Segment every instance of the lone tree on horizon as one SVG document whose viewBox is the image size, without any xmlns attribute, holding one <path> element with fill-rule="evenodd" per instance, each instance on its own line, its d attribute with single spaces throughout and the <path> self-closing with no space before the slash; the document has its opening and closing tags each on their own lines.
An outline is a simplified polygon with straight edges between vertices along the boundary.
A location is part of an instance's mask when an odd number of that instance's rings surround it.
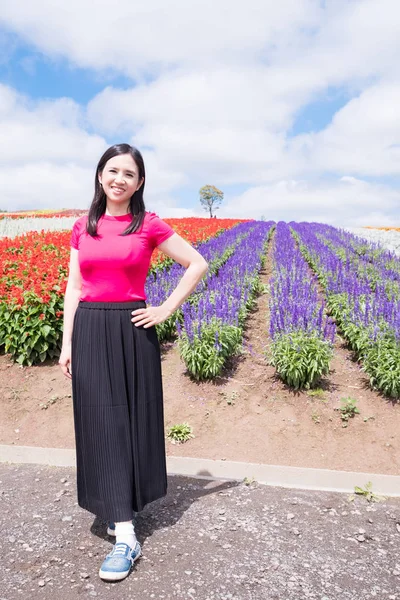
<svg viewBox="0 0 400 600">
<path fill-rule="evenodd" d="M 210 185 L 206 185 L 199 189 L 200 198 L 200 202 L 204 209 L 210 213 L 210 218 L 213 218 L 213 210 L 220 208 L 216 205 L 221 203 L 224 196 L 223 192 L 214 186 Z"/>
</svg>

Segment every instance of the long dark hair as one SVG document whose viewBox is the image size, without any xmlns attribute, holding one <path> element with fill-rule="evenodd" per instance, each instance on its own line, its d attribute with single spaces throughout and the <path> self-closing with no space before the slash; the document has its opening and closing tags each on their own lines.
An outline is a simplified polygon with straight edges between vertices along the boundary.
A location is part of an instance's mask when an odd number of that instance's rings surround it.
<svg viewBox="0 0 400 600">
<path fill-rule="evenodd" d="M 138 149 L 125 143 L 113 145 L 104 152 L 97 165 L 95 176 L 95 193 L 89 210 L 86 228 L 87 232 L 93 237 L 97 237 L 97 224 L 101 216 L 105 214 L 107 201 L 105 192 L 99 182 L 98 175 L 101 174 L 108 160 L 118 155 L 126 154 L 130 154 L 138 167 L 139 173 L 139 181 L 144 180 L 139 189 L 131 196 L 129 207 L 132 216 L 132 220 L 129 225 L 120 235 L 128 235 L 137 231 L 141 226 L 143 222 L 145 214 L 145 206 L 143 198 L 143 194 L 145 185 L 145 170 L 143 158 Z"/>
</svg>

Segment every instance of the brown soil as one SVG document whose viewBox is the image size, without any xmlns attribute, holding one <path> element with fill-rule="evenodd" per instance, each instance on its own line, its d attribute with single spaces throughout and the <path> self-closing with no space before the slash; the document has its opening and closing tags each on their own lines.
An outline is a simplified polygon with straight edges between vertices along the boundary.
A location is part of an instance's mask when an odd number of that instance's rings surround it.
<svg viewBox="0 0 400 600">
<path fill-rule="evenodd" d="M 320 394 L 312 395 L 306 392 L 293 392 L 279 380 L 264 357 L 268 342 L 268 293 L 258 298 L 257 309 L 249 316 L 242 355 L 234 359 L 224 375 L 213 382 L 194 383 L 187 374 L 174 343 L 163 344 L 162 358 L 166 429 L 173 424 L 188 422 L 193 428 L 194 438 L 181 445 L 175 445 L 166 439 L 167 455 L 243 461 L 270 464 L 346 470 L 398 475 L 400 471 L 400 404 L 390 401 L 368 388 L 368 378 L 354 361 L 342 340 L 338 338 L 329 375 L 322 380 Z M 0 359 L 1 410 L 0 443 L 32 446 L 74 448 L 74 436 L 71 381 L 64 376 L 56 361 L 47 361 L 40 366 L 20 367 L 3 355 Z M 360 412 L 343 428 L 339 410 L 341 398 L 355 397 Z M 263 283 L 268 283 L 272 265 L 269 258 L 261 277 Z M 52 399 L 57 399 L 45 409 L 40 406 Z"/>
</svg>

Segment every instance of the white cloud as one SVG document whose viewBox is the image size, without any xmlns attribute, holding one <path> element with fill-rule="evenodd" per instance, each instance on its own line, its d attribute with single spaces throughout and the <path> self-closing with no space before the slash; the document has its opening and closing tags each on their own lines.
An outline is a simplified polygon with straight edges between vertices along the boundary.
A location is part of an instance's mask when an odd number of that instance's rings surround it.
<svg viewBox="0 0 400 600">
<path fill-rule="evenodd" d="M 145 199 L 146 210 L 154 212 L 162 218 L 173 218 L 196 217 L 204 217 L 206 214 L 197 208 L 187 208 L 179 206 L 176 206 L 176 200 L 173 196 L 169 196 L 165 194 L 155 194 L 146 192 Z"/>
<path fill-rule="evenodd" d="M 46 53 L 56 57 L 64 56 L 77 66 L 99 69 L 108 69 L 137 77 L 145 72 L 174 67 L 178 64 L 209 65 L 217 62 L 225 64 L 245 64 L 263 57 L 270 48 L 291 46 L 294 35 L 303 29 L 315 26 L 320 15 L 319 2 L 315 0 L 288 0 L 278 3 L 271 0 L 253 0 L 248 6 L 229 0 L 208 0 L 196 1 L 170 0 L 167 6 L 163 0 L 149 0 L 145 3 L 134 3 L 129 0 L 120 0 L 115 7 L 106 0 L 98 0 L 94 6 L 91 1 L 71 0 L 67 3 L 53 0 L 37 0 L 33 3 L 28 3 L 24 0 L 15 0 L 2 6 L 0 22 L 15 31 Z"/>
<path fill-rule="evenodd" d="M 45 161 L 62 164 L 73 161 L 82 162 L 88 165 L 93 163 L 93 157 L 106 149 L 106 143 L 100 136 L 88 134 L 80 125 L 82 110 L 77 103 L 67 98 L 34 102 L 6 86 L 0 84 L 0 160 L 2 165 L 28 162 Z"/>
<path fill-rule="evenodd" d="M 351 85 L 359 86 L 360 81 L 367 80 L 371 77 L 383 77 L 399 74 L 398 47 L 398 36 L 400 17 L 400 6 L 396 0 L 360 0 L 354 1 L 340 0 L 333 2 L 327 2 L 322 21 L 315 38 L 315 43 L 310 45 L 308 52 L 304 53 L 299 61 L 300 65 L 313 64 L 323 78 L 328 77 L 331 85 L 336 85 L 347 80 Z"/>
<path fill-rule="evenodd" d="M 275 90 L 268 82 L 267 72 L 262 67 L 242 71 L 235 69 L 217 69 L 190 73 L 183 71 L 165 75 L 153 83 L 140 85 L 133 89 L 125 91 L 108 87 L 89 103 L 87 114 L 92 127 L 98 126 L 105 135 L 122 135 L 126 132 L 134 131 L 133 142 L 139 147 L 151 147 L 156 150 L 160 163 L 168 169 L 183 172 L 190 178 L 217 178 L 221 184 L 240 183 L 263 179 L 265 169 L 279 162 L 282 157 L 285 144 L 284 130 L 290 121 L 290 113 L 293 108 L 285 97 L 285 90 Z M 254 91 L 258 86 L 258 92 L 254 97 Z"/>
<path fill-rule="evenodd" d="M 345 172 L 380 176 L 399 173 L 398 92 L 393 78 L 400 75 L 397 58 L 397 25 L 400 15 L 400 6 L 392 0 L 385 0 L 377 7 L 376 3 L 368 1 L 350 3 L 339 0 L 322 11 L 309 3 L 304 9 L 310 12 L 304 18 L 314 30 L 292 30 L 293 22 L 287 19 L 287 31 L 292 31 L 291 44 L 286 36 L 272 48 L 266 43 L 265 55 L 268 59 L 260 62 L 260 53 L 246 57 L 246 66 L 232 53 L 232 63 L 227 65 L 217 56 L 212 66 L 191 55 L 190 44 L 174 69 L 163 73 L 151 82 L 143 82 L 128 90 L 119 90 L 109 86 L 88 104 L 88 118 L 93 125 L 97 124 L 106 135 L 112 132 L 134 131 L 136 143 L 155 148 L 162 163 L 196 177 L 205 172 L 220 184 L 273 182 L 279 179 Z M 288 138 L 287 133 L 302 107 L 331 86 L 344 86 L 357 97 L 350 101 L 323 132 Z M 221 39 L 231 34 L 222 29 Z M 109 106 L 115 108 L 110 115 Z"/>
<path fill-rule="evenodd" d="M 74 164 L 57 165 L 47 161 L 32 161 L 19 166 L 0 168 L 0 186 L 2 193 L 0 204 L 0 209 L 10 211 L 19 210 L 49 208 L 72 208 L 89 209 L 94 193 L 94 168 L 81 168 Z M 185 209 L 176 205 L 176 200 L 173 196 L 166 193 L 165 179 L 160 181 L 160 174 L 156 173 L 149 186 L 146 186 L 145 195 L 146 208 L 155 212 L 162 217 L 202 216 L 199 210 Z M 94 163 L 100 157 L 95 157 Z"/>
<path fill-rule="evenodd" d="M 394 190 L 387 186 L 374 184 L 351 177 L 346 176 L 332 182 L 284 180 L 268 185 L 253 187 L 237 197 L 227 199 L 220 208 L 219 213 L 220 217 L 251 218 L 259 219 L 263 215 L 269 220 L 329 222 L 333 225 L 351 227 L 369 225 L 385 225 L 398 223 L 398 208 L 400 204 L 400 191 Z"/>
<path fill-rule="evenodd" d="M 89 182 L 82 190 L 92 190 L 94 165 L 107 146 L 105 138 L 118 135 L 143 149 L 147 168 L 146 196 L 164 213 L 177 210 L 174 192 L 180 188 L 212 183 L 222 188 L 234 184 L 249 185 L 248 191 L 239 198 L 224 200 L 226 211 L 253 211 L 267 198 L 274 198 L 270 210 L 290 218 L 324 218 L 337 222 L 348 216 L 355 223 L 361 210 L 366 218 L 391 218 L 399 194 L 389 187 L 363 181 L 362 177 L 398 175 L 400 162 L 400 128 L 398 114 L 400 95 L 400 73 L 398 53 L 400 6 L 396 0 L 339 0 L 322 4 L 319 0 L 254 0 L 247 5 L 231 0 L 194 2 L 153 0 L 140 4 L 121 0 L 114 11 L 108 0 L 96 2 L 95 24 L 92 2 L 73 0 L 67 3 L 42 0 L 29 4 L 22 0 L 15 0 L 1 8 L 0 22 L 53 60 L 66 59 L 73 66 L 93 69 L 99 80 L 108 81 L 120 73 L 132 78 L 132 88 L 121 90 L 108 85 L 84 107 L 68 98 L 36 102 L 0 85 L 0 181 L 5 181 L 8 192 L 14 198 L 7 179 L 23 172 L 37 189 L 41 204 L 48 198 L 55 204 L 48 192 L 60 175 L 69 180 L 60 196 L 71 194 L 69 205 L 77 205 L 75 183 Z M 288 132 L 304 106 L 333 88 L 342 88 L 351 98 L 323 131 L 290 138 Z M 23 63 L 28 70 L 32 67 L 28 56 Z M 329 173 L 331 183 L 323 183 Z"/>
<path fill-rule="evenodd" d="M 88 105 L 88 118 L 93 127 L 97 126 L 106 135 L 134 131 L 134 143 L 139 146 L 149 146 L 156 149 L 161 162 L 169 168 L 183 171 L 190 177 L 202 176 L 217 177 L 223 183 L 247 182 L 259 178 L 267 166 L 275 164 L 281 158 L 285 142 L 284 131 L 290 121 L 290 114 L 293 110 L 285 89 L 275 90 L 268 80 L 268 72 L 263 66 L 243 71 L 236 68 L 202 70 L 191 73 L 184 71 L 166 74 L 154 82 L 140 85 L 131 90 L 123 91 L 108 87 L 94 98 Z"/>
<path fill-rule="evenodd" d="M 95 170 L 98 161 L 107 147 L 105 140 L 98 135 L 88 134 L 81 126 L 84 119 L 84 114 L 80 106 L 71 100 L 66 98 L 33 102 L 6 86 L 0 84 L 0 187 L 2 191 L 1 209 L 16 210 L 30 208 L 59 208 L 63 207 L 88 208 L 93 197 Z M 175 203 L 170 196 L 166 205 L 166 192 L 186 182 L 185 177 L 180 173 L 165 169 L 160 163 L 155 152 L 149 151 L 143 153 L 147 170 L 146 197 L 164 213 L 175 210 Z"/>
<path fill-rule="evenodd" d="M 161 163 L 156 153 L 152 151 L 146 150 L 142 152 L 142 154 L 145 165 L 146 175 L 146 192 L 148 189 L 153 196 L 164 194 L 187 183 L 187 177 L 181 172 L 166 169 Z M 134 145 L 134 141 L 131 139 L 131 145 Z"/>
<path fill-rule="evenodd" d="M 93 195 L 93 183 L 94 179 L 93 164 L 97 156 L 101 155 L 107 147 L 104 139 L 97 135 L 91 135 L 79 127 L 81 108 L 70 99 L 63 98 L 52 101 L 43 101 L 35 102 L 4 85 L 0 85 L 0 185 L 2 192 L 1 209 L 16 210 L 32 207 L 39 208 L 52 207 L 56 208 L 67 207 L 85 208 Z"/>
<path fill-rule="evenodd" d="M 48 161 L 32 161 L 15 167 L 0 167 L 1 209 L 10 211 L 17 210 L 49 208 L 88 208 L 93 197 L 94 186 L 92 182 L 92 175 L 91 170 L 71 165 L 60 166 Z"/>
<path fill-rule="evenodd" d="M 400 174 L 400 122 L 398 110 L 400 103 L 400 80 L 396 82 L 381 82 L 366 89 L 358 97 L 354 98 L 336 113 L 331 123 L 326 129 L 316 134 L 305 134 L 290 141 L 290 153 L 303 160 L 301 169 L 322 172 L 338 172 L 349 171 L 356 174 L 375 176 Z"/>
<path fill-rule="evenodd" d="M 154 81 L 140 84 L 128 90 L 121 90 L 108 86 L 88 104 L 88 117 L 93 125 L 106 134 L 139 126 L 143 123 L 150 123 L 155 127 L 167 123 L 172 127 L 213 127 L 217 124 L 222 127 L 230 127 L 242 130 L 255 125 L 273 132 L 280 131 L 288 126 L 298 101 L 293 95 L 295 86 L 302 93 L 302 85 L 296 86 L 291 80 L 277 82 L 278 74 L 273 69 L 260 65 L 243 69 L 238 66 L 226 67 L 215 65 L 211 68 L 199 68 L 194 71 L 183 69 L 167 72 Z M 108 109 L 113 106 L 113 112 Z"/>
</svg>

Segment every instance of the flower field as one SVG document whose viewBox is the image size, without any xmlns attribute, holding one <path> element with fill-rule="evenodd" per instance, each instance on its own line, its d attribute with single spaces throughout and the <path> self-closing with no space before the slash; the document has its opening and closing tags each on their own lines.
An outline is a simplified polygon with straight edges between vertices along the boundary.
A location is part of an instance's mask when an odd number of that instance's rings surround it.
<svg viewBox="0 0 400 600">
<path fill-rule="evenodd" d="M 392 253 L 358 240 L 355 236 L 326 225 L 312 224 L 293 224 L 292 229 L 303 255 L 317 275 L 326 295 L 329 313 L 333 316 L 343 335 L 370 378 L 371 385 L 391 397 L 400 398 L 400 260 Z"/>
<path fill-rule="evenodd" d="M 381 227 L 367 226 L 364 228 L 369 229 L 374 229 L 384 231 L 395 231 L 400 232 L 400 227 L 391 227 L 387 226 L 385 227 Z"/>
<path fill-rule="evenodd" d="M 14 212 L 0 212 L 0 220 L 5 219 L 26 219 L 27 217 L 36 218 L 52 218 L 56 217 L 60 218 L 64 217 L 72 217 L 77 218 L 81 216 L 87 212 L 87 211 L 79 209 L 64 209 L 60 210 L 46 209 L 40 210 L 26 211 Z"/>
<path fill-rule="evenodd" d="M 0 263 L 1 267 L 0 288 L 0 346 L 20 363 L 30 365 L 59 355 L 62 329 L 63 301 L 67 282 L 71 231 L 42 231 L 30 231 L 18 236 L 9 235 L 0 239 Z M 189 219 L 165 219 L 169 224 L 183 237 L 196 246 L 232 228 L 241 221 L 226 219 L 187 218 Z M 156 251 L 152 255 L 152 271 L 169 266 L 171 261 Z"/>
<path fill-rule="evenodd" d="M 324 303 L 318 296 L 316 277 L 309 269 L 291 233 L 290 228 L 286 223 L 278 222 L 277 227 L 274 256 L 274 272 L 271 282 L 271 294 L 270 303 L 271 313 L 270 326 L 272 362 L 281 378 L 294 389 L 309 388 L 320 380 L 321 376 L 329 372 L 329 362 L 332 357 L 336 326 L 324 312 Z"/>
<path fill-rule="evenodd" d="M 376 245 L 392 252 L 398 256 L 400 256 L 400 230 L 398 231 L 394 228 L 364 228 L 346 228 L 345 231 L 353 234 L 367 242 L 371 242 Z"/>
<path fill-rule="evenodd" d="M 186 219 L 166 219 L 178 233 L 193 243 L 209 263 L 209 271 L 194 293 L 170 319 L 157 327 L 160 341 L 175 340 L 187 372 L 197 381 L 213 379 L 221 375 L 232 357 L 241 352 L 248 319 L 260 294 L 268 293 L 270 319 L 265 315 L 265 346 L 278 377 L 292 390 L 315 388 L 323 378 L 328 376 L 335 349 L 336 330 L 344 337 L 355 357 L 369 377 L 371 387 L 392 398 L 400 398 L 400 258 L 393 253 L 343 230 L 316 223 L 293 223 L 190 218 Z M 55 231 L 29 231 L 17 236 L 10 234 L 0 239 L 0 347 L 21 365 L 33 365 L 59 356 L 62 333 L 63 301 L 68 273 L 70 229 Z M 148 303 L 160 304 L 176 286 L 185 269 L 155 251 L 146 285 Z M 272 259 L 272 275 L 266 286 L 259 281 L 267 256 Z M 48 214 L 49 223 L 60 217 Z"/>
</svg>

